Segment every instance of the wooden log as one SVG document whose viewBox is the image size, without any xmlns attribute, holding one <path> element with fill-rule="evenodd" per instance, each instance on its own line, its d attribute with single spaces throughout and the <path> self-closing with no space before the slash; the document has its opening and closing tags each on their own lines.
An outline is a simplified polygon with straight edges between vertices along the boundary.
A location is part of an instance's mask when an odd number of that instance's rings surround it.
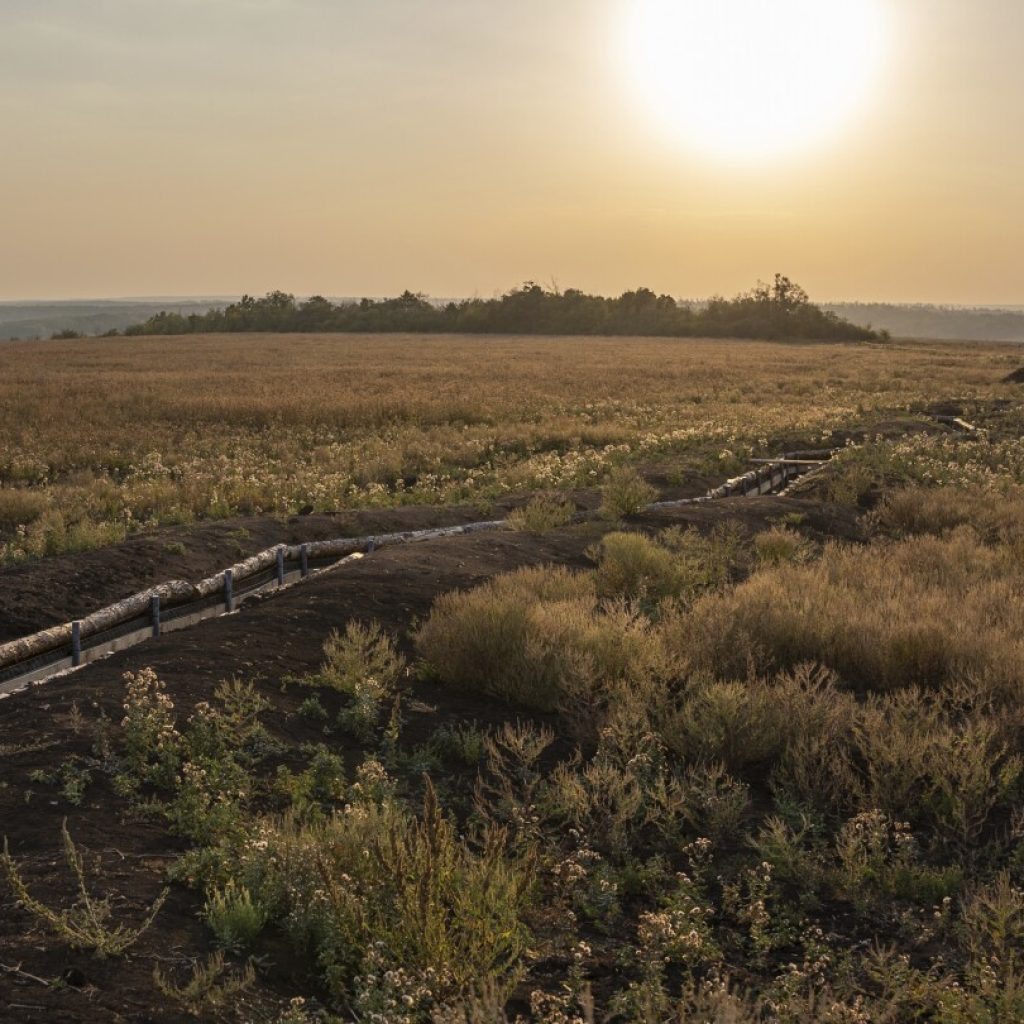
<svg viewBox="0 0 1024 1024">
<path fill-rule="evenodd" d="M 186 581 L 171 581 L 132 596 L 98 611 L 80 621 L 80 638 L 82 639 L 128 620 L 145 615 L 150 609 L 152 596 L 159 596 L 162 602 L 169 605 L 191 600 L 195 595 L 195 588 Z M 71 641 L 73 628 L 72 623 L 65 623 L 4 644 L 0 648 L 0 667 L 4 667 L 68 645 Z"/>
<path fill-rule="evenodd" d="M 307 546 L 308 554 L 310 558 L 341 556 L 352 553 L 365 546 L 365 540 L 360 538 L 340 538 L 331 540 L 311 542 Z M 289 558 L 293 559 L 299 556 L 299 548 L 295 547 L 288 552 Z"/>
<path fill-rule="evenodd" d="M 4 667 L 71 643 L 72 623 L 67 623 L 0 645 L 0 667 Z"/>
<path fill-rule="evenodd" d="M 830 460 L 814 459 L 780 458 L 776 459 L 750 459 L 755 463 L 761 463 L 772 466 L 790 466 L 809 465 L 813 466 L 822 465 Z"/>
<path fill-rule="evenodd" d="M 188 602 L 196 597 L 196 588 L 187 581 L 178 580 L 164 583 L 154 588 L 133 595 L 93 613 L 82 620 L 82 636 L 86 637 L 148 613 L 150 609 L 152 596 L 158 596 L 163 604 L 169 606 Z"/>
<path fill-rule="evenodd" d="M 236 584 L 272 565 L 277 561 L 277 547 L 266 550 L 231 566 L 234 580 Z M 223 586 L 223 570 L 214 575 L 199 582 L 195 587 L 197 596 L 204 597 L 219 592 Z"/>
</svg>

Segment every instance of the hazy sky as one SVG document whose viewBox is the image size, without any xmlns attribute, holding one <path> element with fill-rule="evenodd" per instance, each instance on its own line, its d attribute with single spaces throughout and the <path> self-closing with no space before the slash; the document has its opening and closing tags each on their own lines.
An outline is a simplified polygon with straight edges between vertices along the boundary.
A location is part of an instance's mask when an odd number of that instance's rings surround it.
<svg viewBox="0 0 1024 1024">
<path fill-rule="evenodd" d="M 1024 2 L 1009 0 L 878 0 L 889 12 L 888 49 L 871 94 L 839 130 L 811 133 L 800 150 L 767 159 L 721 160 L 649 109 L 625 58 L 628 0 L 0 0 L 0 299 L 259 292 L 278 287 L 301 294 L 383 295 L 409 288 L 441 296 L 490 295 L 528 279 L 610 293 L 643 284 L 681 296 L 733 293 L 782 270 L 818 297 L 982 303 L 1024 303 Z"/>
</svg>

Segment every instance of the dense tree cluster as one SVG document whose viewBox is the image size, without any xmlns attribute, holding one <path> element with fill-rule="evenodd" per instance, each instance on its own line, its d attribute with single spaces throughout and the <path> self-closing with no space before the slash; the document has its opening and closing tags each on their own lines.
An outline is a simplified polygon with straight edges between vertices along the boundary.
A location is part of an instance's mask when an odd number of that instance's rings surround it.
<svg viewBox="0 0 1024 1024">
<path fill-rule="evenodd" d="M 877 335 L 811 303 L 805 291 L 786 277 L 776 274 L 772 284 L 762 284 L 732 299 L 717 297 L 698 305 L 680 302 L 668 295 L 659 295 L 644 287 L 613 298 L 590 295 L 576 289 L 554 290 L 530 282 L 497 298 L 465 300 L 440 304 L 408 291 L 395 298 L 335 304 L 318 295 L 300 302 L 293 295 L 276 290 L 259 299 L 248 295 L 225 308 L 187 316 L 164 311 L 125 331 L 130 335 L 159 335 L 216 332 L 392 332 L 500 334 L 719 337 L 778 339 L 869 340 Z"/>
</svg>

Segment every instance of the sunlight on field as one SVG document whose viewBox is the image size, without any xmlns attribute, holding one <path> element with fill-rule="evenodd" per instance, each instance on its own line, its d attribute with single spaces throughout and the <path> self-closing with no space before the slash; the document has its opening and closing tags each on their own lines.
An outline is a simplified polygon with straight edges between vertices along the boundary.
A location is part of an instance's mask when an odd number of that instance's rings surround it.
<svg viewBox="0 0 1024 1024">
<path fill-rule="evenodd" d="M 771 450 L 782 438 L 813 441 L 833 430 L 952 395 L 967 398 L 1002 393 L 996 382 L 1013 362 L 1013 354 L 997 347 L 930 345 L 825 345 L 647 339 L 324 336 L 289 335 L 118 339 L 5 345 L 0 354 L 0 561 L 106 544 L 138 528 L 210 517 L 412 503 L 488 502 L 512 491 L 595 486 L 613 464 L 671 459 L 676 471 L 723 475 L 738 469 L 744 456 Z"/>
</svg>

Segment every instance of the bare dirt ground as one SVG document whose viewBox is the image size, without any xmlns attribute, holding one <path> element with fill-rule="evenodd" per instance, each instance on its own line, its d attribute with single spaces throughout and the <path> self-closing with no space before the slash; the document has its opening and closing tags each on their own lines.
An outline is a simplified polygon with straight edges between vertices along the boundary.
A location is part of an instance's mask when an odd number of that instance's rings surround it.
<svg viewBox="0 0 1024 1024">
<path fill-rule="evenodd" d="M 96 892 L 116 892 L 115 912 L 137 920 L 163 887 L 165 871 L 184 847 L 155 823 L 125 816 L 124 803 L 98 771 L 80 807 L 70 806 L 52 787 L 33 783 L 33 771 L 49 771 L 72 753 L 89 758 L 99 717 L 120 720 L 124 672 L 153 666 L 182 718 L 222 680 L 235 676 L 260 681 L 262 691 L 274 701 L 265 721 L 274 735 L 291 744 L 322 739 L 317 725 L 294 713 L 303 696 L 295 687 L 281 692 L 280 678 L 316 669 L 327 634 L 350 619 L 376 619 L 408 647 L 408 633 L 440 593 L 471 587 L 496 574 L 529 564 L 589 565 L 585 551 L 611 525 L 593 521 L 538 537 L 509 531 L 453 537 L 415 545 L 390 547 L 277 595 L 251 601 L 238 612 L 150 642 L 0 702 L 0 825 L 32 891 L 53 905 L 67 905 L 74 900 L 73 884 L 58 847 L 62 820 L 87 856 Z M 154 965 L 170 968 L 209 951 L 209 940 L 198 918 L 197 894 L 176 885 L 156 922 L 124 959 L 104 960 L 74 950 L 39 927 L 6 888 L 0 898 L 0 1006 L 7 1007 L 3 1020 L 49 1022 L 189 1020 L 162 1004 L 152 980 Z M 631 526 L 649 531 L 678 524 L 707 529 L 724 518 L 736 519 L 752 533 L 768 527 L 790 512 L 802 515 L 800 530 L 813 538 L 857 536 L 856 522 L 850 511 L 794 498 L 736 498 L 646 514 L 633 518 Z M 523 716 L 508 706 L 415 681 L 402 741 L 413 743 L 446 720 L 490 724 Z M 305 966 L 284 961 L 265 965 L 258 980 L 261 997 L 286 999 Z M 351 522 L 354 531 L 442 522 L 439 510 L 406 510 Z M 212 534 L 174 569 L 194 572 L 225 553 Z M 82 607 L 83 593 L 68 590 L 62 606 L 51 592 L 52 614 L 66 619 Z M 54 560 L 46 569 L 86 573 L 92 554 Z M 140 555 L 141 574 L 117 580 L 118 593 L 145 585 L 154 572 Z M 280 524 L 252 524 L 247 544 L 260 547 Z M 337 521 L 293 524 L 300 537 L 338 528 Z M 12 600 L 9 580 L 3 580 L 4 600 Z M 163 541 L 151 538 L 138 541 L 141 549 Z M 232 524 L 216 524 L 227 536 Z"/>
</svg>

